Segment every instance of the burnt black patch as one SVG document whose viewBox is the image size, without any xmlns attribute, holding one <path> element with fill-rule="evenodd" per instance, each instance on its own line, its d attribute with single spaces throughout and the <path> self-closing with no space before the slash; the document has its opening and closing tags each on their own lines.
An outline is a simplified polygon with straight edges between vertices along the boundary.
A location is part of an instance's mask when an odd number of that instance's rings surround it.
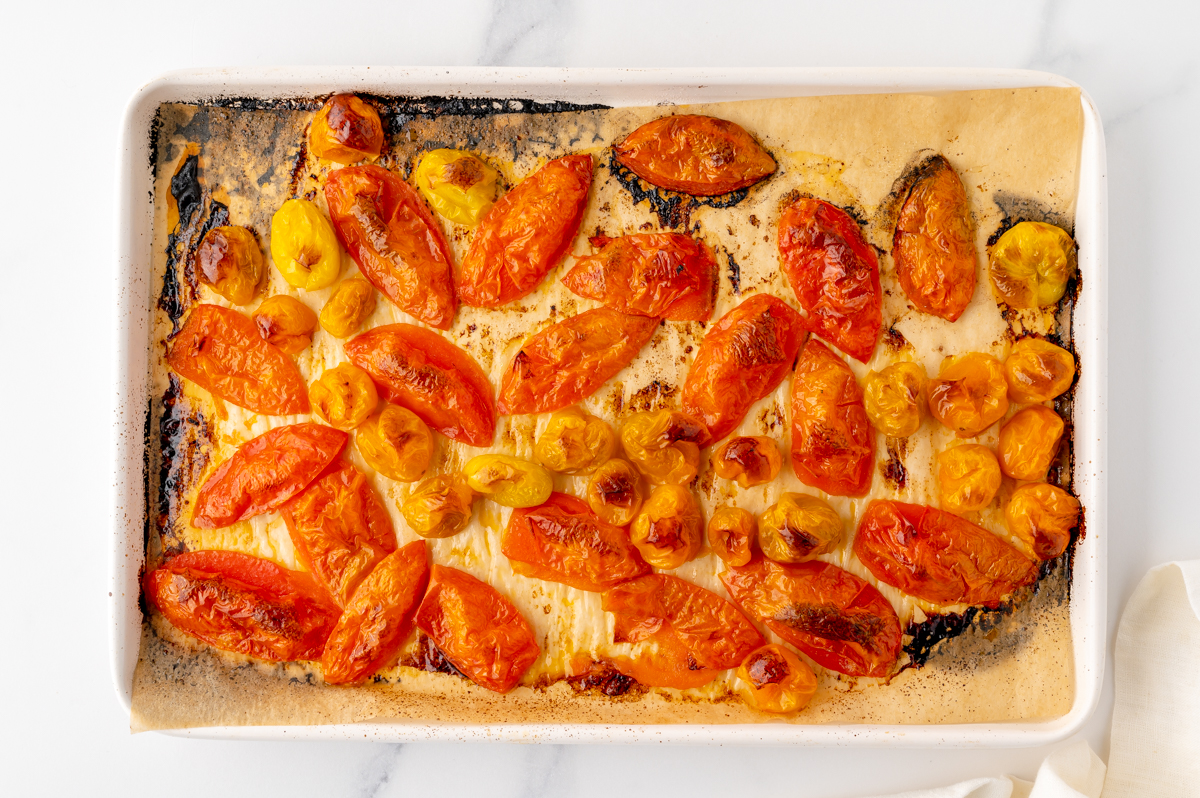
<svg viewBox="0 0 1200 798">
<path fill-rule="evenodd" d="M 726 252 L 726 256 L 728 267 L 728 276 L 733 292 L 735 296 L 740 296 L 741 292 L 741 269 L 731 253 Z"/>
<path fill-rule="evenodd" d="M 582 694 L 586 693 L 599 694 L 611 698 L 623 697 L 631 693 L 638 695 L 645 692 L 645 688 L 633 678 L 623 674 L 608 662 L 594 662 L 584 673 L 569 677 L 565 680 L 576 693 Z"/>
<path fill-rule="evenodd" d="M 607 168 L 614 179 L 632 195 L 635 205 L 645 201 L 658 218 L 662 227 L 673 229 L 689 227 L 691 213 L 696 207 L 703 206 L 721 209 L 734 207 L 748 196 L 750 187 L 715 196 L 693 196 L 660 188 L 645 181 L 617 161 L 614 153 L 610 148 Z"/>
<path fill-rule="evenodd" d="M 1056 226 L 1064 230 L 1074 238 L 1074 222 L 1070 216 L 1055 210 L 1045 203 L 1035 198 L 1016 195 L 1006 191 L 998 191 L 993 194 L 993 201 L 1001 211 L 1003 218 L 999 226 L 989 237 L 987 243 L 989 247 L 993 246 L 1003 234 L 1020 222 L 1027 221 L 1040 222 Z"/>
<path fill-rule="evenodd" d="M 441 673 L 465 678 L 467 677 L 451 663 L 432 639 L 423 633 L 418 632 L 415 650 L 413 654 L 402 659 L 400 664 L 429 672 Z"/>
<path fill-rule="evenodd" d="M 164 553 L 168 557 L 186 550 L 181 523 L 185 497 L 199 481 L 210 459 L 212 441 L 208 420 L 184 395 L 180 378 L 171 372 L 167 389 L 163 394 L 159 419 L 159 440 L 161 455 L 159 471 L 156 527 L 161 539 Z"/>
</svg>

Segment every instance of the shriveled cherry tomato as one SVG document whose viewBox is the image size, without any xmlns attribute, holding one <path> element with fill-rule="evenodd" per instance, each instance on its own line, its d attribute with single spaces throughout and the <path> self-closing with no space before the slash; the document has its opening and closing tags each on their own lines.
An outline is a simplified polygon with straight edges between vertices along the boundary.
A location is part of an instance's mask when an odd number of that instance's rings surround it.
<svg viewBox="0 0 1200 798">
<path fill-rule="evenodd" d="M 411 529 L 423 538 L 444 538 L 454 536 L 466 528 L 472 517 L 475 494 L 463 479 L 461 474 L 442 474 L 422 481 L 402 504 L 401 512 Z"/>
<path fill-rule="evenodd" d="M 144 577 L 144 594 L 175 627 L 215 647 L 271 661 L 311 660 L 319 658 L 341 611 L 309 574 L 287 570 L 271 561 L 232 551 L 204 550 L 179 555 Z"/>
<path fill-rule="evenodd" d="M 806 311 L 809 329 L 860 362 L 867 363 L 874 351 L 882 325 L 882 297 L 877 256 L 868 244 L 857 222 L 846 212 L 827 202 L 811 198 L 798 198 L 784 208 L 779 222 L 778 245 L 782 267 L 801 307 Z"/>
<path fill-rule="evenodd" d="M 177 373 L 228 402 L 263 415 L 289 415 L 307 413 L 310 409 L 305 382 L 295 364 L 284 353 L 261 338 L 253 321 L 237 311 L 216 305 L 200 304 L 192 311 L 182 328 L 173 338 L 166 356 L 167 364 Z"/>
<path fill-rule="evenodd" d="M 341 363 L 332 368 L 325 370 L 318 379 L 310 385 L 309 396 L 314 414 L 333 427 L 347 431 L 351 431 L 360 426 L 371 417 L 379 403 L 377 390 L 371 377 L 366 371 L 350 363 Z"/>
<path fill-rule="evenodd" d="M 874 432 L 864 408 L 862 392 L 847 364 L 820 341 L 812 339 L 805 347 L 796 365 L 791 396 L 792 424 L 792 462 L 794 471 L 802 482 L 834 495 L 863 496 L 869 491 L 874 470 Z"/>
<path fill-rule="evenodd" d="M 757 521 L 751 513 L 738 507 L 725 506 L 714 510 L 707 527 L 707 537 L 710 548 L 727 564 L 737 566 L 746 565 L 751 559 L 753 542 L 757 535 Z"/>
<path fill-rule="evenodd" d="M 463 674 L 473 682 L 498 693 L 508 693 L 540 654 L 532 629 L 514 605 L 493 587 L 462 571 L 434 564 L 432 568 L 428 589 L 415 617 L 415 624 L 431 638 L 448 660 Z"/>
<path fill-rule="evenodd" d="M 590 155 L 572 155 L 553 160 L 526 178 L 495 203 L 479 223 L 463 261 L 457 295 L 464 304 L 477 307 L 497 307 L 525 296 L 536 288 L 546 274 L 558 265 L 571 247 L 583 216 L 592 179 L 592 159 Z"/>
<path fill-rule="evenodd" d="M 376 309 L 376 291 L 366 280 L 355 277 L 340 282 L 322 308 L 319 317 L 319 323 L 323 330 L 336 338 L 345 339 L 357 332 Z"/>
<path fill-rule="evenodd" d="M 764 556 L 777 562 L 794 563 L 810 560 L 834 550 L 842 542 L 845 525 L 841 517 L 831 505 L 815 496 L 790 492 L 781 494 L 778 502 L 769 507 L 758 519 L 757 539 Z"/>
<path fill-rule="evenodd" d="M 888 675 L 901 650 L 902 632 L 895 610 L 883 595 L 868 582 L 832 564 L 817 560 L 794 564 L 782 564 L 757 556 L 747 566 L 728 568 L 719 576 L 735 602 L 786 642 L 798 648 L 823 667 L 852 676 L 884 677 Z"/>
<path fill-rule="evenodd" d="M 1000 537 L 955 515 L 932 507 L 884 500 L 875 500 L 870 504 L 860 520 L 853 547 L 854 552 L 876 578 L 915 597 L 938 603 L 963 603 L 994 607 L 1015 590 L 1036 580 L 1038 573 L 1036 564 Z"/>
<path fill-rule="evenodd" d="M 942 364 L 938 377 L 930 382 L 928 404 L 931 414 L 946 426 L 956 431 L 958 437 L 976 437 L 1008 412 L 1008 387 L 1000 362 L 985 353 L 972 352 L 948 358 Z"/>
<path fill-rule="evenodd" d="M 769 483 L 778 475 L 782 465 L 782 457 L 778 446 L 773 439 L 763 436 L 751 436 L 749 437 L 735 437 L 728 440 L 714 452 L 711 463 L 714 471 L 719 477 L 736 481 L 741 487 L 746 488 Z"/>
<path fill-rule="evenodd" d="M 708 431 L 698 420 L 684 413 L 663 409 L 654 411 L 642 411 L 632 414 L 621 427 L 619 435 L 625 454 L 632 463 L 655 484 L 688 485 L 698 474 L 700 445 L 708 441 Z"/>
<path fill-rule="evenodd" d="M 476 456 L 467 462 L 463 469 L 467 484 L 474 492 L 504 506 L 519 508 L 533 507 L 544 503 L 552 493 L 553 477 L 547 469 L 533 462 L 505 454 L 487 454 Z"/>
<path fill-rule="evenodd" d="M 198 492 L 193 509 L 192 524 L 198 528 L 219 528 L 262 514 L 279 506 L 305 489 L 338 457 L 348 438 L 347 433 L 316 423 L 302 423 L 274 428 L 244 444 L 208 477 Z"/>
<path fill-rule="evenodd" d="M 937 456 L 937 473 L 941 505 L 943 509 L 955 513 L 976 512 L 989 505 L 992 501 L 1000 487 L 1002 479 L 1001 469 L 996 457 L 989 448 L 976 444 L 965 444 L 941 451 Z"/>
<path fill-rule="evenodd" d="M 363 276 L 401 310 L 434 327 L 448 329 L 456 311 L 450 252 L 439 226 L 417 192 L 399 176 L 381 167 L 368 165 L 343 168 L 330 173 L 325 186 L 325 194 L 331 217 L 341 243 L 358 265 Z"/>
<path fill-rule="evenodd" d="M 1062 489 L 1046 483 L 1033 483 L 1019 487 L 1013 492 L 1005 509 L 1005 515 L 1009 531 L 1021 538 L 1038 557 L 1044 560 L 1059 556 L 1070 542 L 1071 530 L 1079 524 L 1080 502 Z"/>
<path fill-rule="evenodd" d="M 435 149 L 421 154 L 412 174 L 412 179 L 422 194 L 438 214 L 454 223 L 473 227 L 494 203 L 499 175 L 495 169 L 472 153 L 449 149 Z"/>
<path fill-rule="evenodd" d="M 209 230 L 204 236 L 195 255 L 196 275 L 200 282 L 208 285 L 217 293 L 234 305 L 246 305 L 253 300 L 264 272 L 264 260 L 258 240 L 249 228 L 238 226 L 221 226 Z"/>
<path fill-rule="evenodd" d="M 888 436 L 907 437 L 916 432 L 922 423 L 923 408 L 926 404 L 927 380 L 924 368 L 916 363 L 905 361 L 891 364 L 879 371 L 871 371 L 863 380 L 864 407 L 875 429 Z"/>
<path fill-rule="evenodd" d="M 777 644 L 769 644 L 753 651 L 739 667 L 738 676 L 748 688 L 740 692 L 752 707 L 760 711 L 778 714 L 791 714 L 804 708 L 811 700 L 817 689 L 817 679 L 811 668 L 789 650 Z"/>
<path fill-rule="evenodd" d="M 382 125 L 378 112 L 369 104 L 352 94 L 337 94 L 330 97 L 315 116 L 309 130 L 309 147 L 315 157 L 343 164 L 355 163 L 364 159 L 375 160 L 381 153 L 384 141 Z"/>
<path fill-rule="evenodd" d="M 536 440 L 534 451 L 535 457 L 544 467 L 556 472 L 572 474 L 589 473 L 612 456 L 616 446 L 616 435 L 607 421 L 576 408 L 569 408 L 552 414 L 545 430 Z"/>
<path fill-rule="evenodd" d="M 502 415 L 524 414 L 548 412 L 570 406 L 589 396 L 631 362 L 653 335 L 659 324 L 658 319 L 626 315 L 606 307 L 599 307 L 563 320 L 534 334 L 526 340 L 505 371 L 500 391 L 499 408 Z"/>
<path fill-rule="evenodd" d="M 713 441 L 721 440 L 739 425 L 752 405 L 775 389 L 786 376 L 807 336 L 803 318 L 785 302 L 765 294 L 756 294 L 725 314 L 706 334 L 688 373 L 682 395 L 683 411 L 701 420 L 708 428 Z"/>
<path fill-rule="evenodd" d="M 295 355 L 311 345 L 313 333 L 318 325 L 317 315 L 304 303 L 290 296 L 279 294 L 264 300 L 251 316 L 254 321 L 261 336 L 269 343 L 277 347 L 286 354 Z"/>
<path fill-rule="evenodd" d="M 654 489 L 634 519 L 630 528 L 630 538 L 644 559 L 656 568 L 668 570 L 676 568 L 694 558 L 703 546 L 704 526 L 699 507 L 689 490 L 677 485 L 660 485 Z"/>
<path fill-rule="evenodd" d="M 1053 409 L 1040 405 L 1023 408 L 1001 426 L 997 448 L 1000 466 L 1005 475 L 1019 480 L 1044 481 L 1057 453 L 1065 427 L 1063 420 Z"/>
<path fill-rule="evenodd" d="M 626 526 L 635 518 L 645 500 L 639 472 L 628 461 L 614 457 L 598 467 L 589 481 L 586 494 L 589 506 L 603 521 L 618 526 Z"/>
<path fill-rule="evenodd" d="M 1022 221 L 1006 231 L 990 249 L 989 256 L 991 278 L 1000 300 L 1015 308 L 1051 307 L 1062 298 L 1070 279 L 1076 271 L 1076 244 L 1067 232 L 1053 225 L 1035 221 Z"/>
<path fill-rule="evenodd" d="M 1028 403 L 1040 403 L 1056 398 L 1068 390 L 1074 378 L 1076 369 L 1074 357 L 1069 351 L 1047 341 L 1035 338 L 1024 338 L 1016 343 L 1003 365 L 1010 401 Z"/>
<path fill-rule="evenodd" d="M 345 343 L 345 352 L 350 361 L 369 373 L 386 400 L 410 409 L 429 426 L 450 438 L 474 446 L 489 446 L 494 438 L 496 414 L 492 387 L 485 373 L 468 354 L 432 331 L 403 323 L 375 327 Z"/>
</svg>

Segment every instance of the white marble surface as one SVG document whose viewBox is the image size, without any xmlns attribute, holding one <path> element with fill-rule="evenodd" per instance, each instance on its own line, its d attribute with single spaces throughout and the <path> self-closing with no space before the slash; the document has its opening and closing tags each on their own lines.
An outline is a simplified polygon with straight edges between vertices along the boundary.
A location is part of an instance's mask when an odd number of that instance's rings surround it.
<svg viewBox="0 0 1200 798">
<path fill-rule="evenodd" d="M 280 11 L 253 3 L 231 5 L 167 3 L 7 4 L 0 29 L 1 151 L 7 160 L 0 200 L 0 339 L 8 343 L 0 384 L 0 591 L 8 620 L 0 669 L 0 794 L 317 795 L 385 796 L 422 794 L 511 796 L 639 794 L 857 796 L 1005 772 L 1031 778 L 1047 750 L 905 750 L 214 742 L 130 734 L 110 684 L 105 603 L 110 479 L 109 439 L 111 378 L 115 160 L 121 110 L 138 86 L 162 72 L 183 67 L 286 64 L 630 66 L 1019 66 L 1059 72 L 1081 83 L 1094 97 L 1106 122 L 1111 217 L 1110 510 L 1110 629 L 1137 581 L 1153 563 L 1200 556 L 1196 495 L 1197 414 L 1200 271 L 1195 264 L 1194 199 L 1200 180 L 1200 79 L 1195 36 L 1200 30 L 1200 7 L 1190 2 L 835 3 L 613 2 L 598 4 L 552 0 L 401 4 L 295 0 Z M 1110 677 L 1102 703 L 1081 735 L 1106 756 L 1112 702 Z"/>
</svg>

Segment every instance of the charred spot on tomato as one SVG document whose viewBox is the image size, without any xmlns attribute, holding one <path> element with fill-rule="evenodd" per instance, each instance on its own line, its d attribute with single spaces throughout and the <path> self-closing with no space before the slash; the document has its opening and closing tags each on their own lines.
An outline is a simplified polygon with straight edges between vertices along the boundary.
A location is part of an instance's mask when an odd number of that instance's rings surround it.
<svg viewBox="0 0 1200 798">
<path fill-rule="evenodd" d="M 887 437 L 886 446 L 889 458 L 879 466 L 880 472 L 892 489 L 898 491 L 905 489 L 907 478 L 907 471 L 904 464 L 904 458 L 907 452 L 907 438 Z"/>
<path fill-rule="evenodd" d="M 785 355 L 775 330 L 775 320 L 768 311 L 760 317 L 762 323 L 754 324 L 741 324 L 735 328 L 730 339 L 730 346 L 735 361 L 739 367 L 750 369 L 758 366 L 775 364 L 784 359 Z"/>
<path fill-rule="evenodd" d="M 465 679 L 468 678 L 448 660 L 432 639 L 422 632 L 418 631 L 416 635 L 416 643 L 412 653 L 400 660 L 401 665 L 414 668 L 428 672 L 448 674 Z"/>
<path fill-rule="evenodd" d="M 174 229 L 168 232 L 163 286 L 157 301 L 157 307 L 165 312 L 172 324 L 172 332 L 178 332 L 181 321 L 197 298 L 199 291 L 199 283 L 194 264 L 195 252 L 205 235 L 213 228 L 226 225 L 229 219 L 228 208 L 222 203 L 209 199 L 205 208 L 207 193 L 202 182 L 199 158 L 199 145 L 192 144 L 187 147 L 187 153 L 170 182 L 170 201 L 175 207 L 177 219 Z"/>
<path fill-rule="evenodd" d="M 603 695 L 610 698 L 615 698 L 627 696 L 635 697 L 645 693 L 646 688 L 630 676 L 623 674 L 609 663 L 602 661 L 594 661 L 583 673 L 568 677 L 566 681 L 577 694 L 590 693 Z"/>
<path fill-rule="evenodd" d="M 873 614 L 857 613 L 850 616 L 840 608 L 832 605 L 804 604 L 791 604 L 775 615 L 774 619 L 793 629 L 822 638 L 856 643 L 873 652 L 878 651 L 879 639 L 885 631 L 886 620 Z"/>
<path fill-rule="evenodd" d="M 788 662 L 768 648 L 753 655 L 749 661 L 745 663 L 746 670 L 754 687 L 761 688 L 768 684 L 777 684 L 783 681 L 789 674 Z"/>
<path fill-rule="evenodd" d="M 188 400 L 183 391 L 181 378 L 172 372 L 168 376 L 168 386 L 162 397 L 159 413 L 159 462 L 157 496 L 158 511 L 155 525 L 167 557 L 187 550 L 181 522 L 184 513 L 186 498 L 200 482 L 210 458 L 213 443 L 211 430 L 205 415 Z M 147 467 L 146 474 L 148 494 L 152 471 Z"/>
<path fill-rule="evenodd" d="M 637 486 L 629 479 L 627 474 L 622 473 L 606 473 L 596 481 L 596 488 L 605 503 L 615 505 L 619 507 L 629 507 L 637 498 Z"/>
<path fill-rule="evenodd" d="M 788 520 L 778 528 L 778 534 L 792 549 L 801 554 L 806 554 L 816 548 L 822 541 L 804 529 L 794 525 Z"/>
</svg>

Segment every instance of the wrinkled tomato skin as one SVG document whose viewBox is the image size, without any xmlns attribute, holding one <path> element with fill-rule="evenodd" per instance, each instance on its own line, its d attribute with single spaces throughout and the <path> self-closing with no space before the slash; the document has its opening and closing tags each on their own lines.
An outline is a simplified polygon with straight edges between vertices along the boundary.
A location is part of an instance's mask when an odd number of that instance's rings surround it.
<svg viewBox="0 0 1200 798">
<path fill-rule="evenodd" d="M 716 196 L 750 186 L 775 172 L 777 166 L 771 155 L 745 130 L 733 122 L 700 115 L 675 115 L 653 120 L 636 129 L 613 149 L 616 160 L 644 180 L 659 187 L 696 196 Z"/>
<path fill-rule="evenodd" d="M 237 311 L 216 305 L 200 304 L 192 311 L 183 327 L 172 339 L 166 357 L 167 364 L 177 373 L 224 400 L 253 412 L 268 415 L 293 415 L 310 412 L 306 383 L 295 365 L 281 350 L 261 338 L 254 322 Z"/>
<path fill-rule="evenodd" d="M 514 510 L 503 534 L 501 551 L 510 559 L 514 572 L 527 576 L 564 584 L 586 591 L 600 592 L 650 572 L 650 566 L 642 560 L 625 529 L 606 523 L 597 517 L 581 499 L 562 493 L 553 493 L 548 501 L 537 507 Z"/>
<path fill-rule="evenodd" d="M 720 670 L 700 667 L 691 659 L 687 648 L 674 637 L 660 637 L 654 650 L 640 652 L 636 657 L 619 656 L 613 659 L 612 665 L 621 673 L 648 687 L 662 687 L 682 690 L 701 687 L 711 682 L 720 674 Z"/>
<path fill-rule="evenodd" d="M 683 321 L 707 321 L 711 316 L 717 280 L 717 266 L 712 252 L 704 243 L 686 235 L 675 233 L 649 233 L 622 236 L 607 241 L 596 254 L 578 259 L 572 269 L 562 279 L 562 283 L 575 294 L 597 300 L 622 313 Z"/>
<path fill-rule="evenodd" d="M 369 373 L 386 400 L 411 410 L 427 425 L 451 439 L 474 446 L 489 446 L 494 438 L 496 413 L 492 387 L 485 373 L 468 354 L 436 333 L 416 326 L 401 323 L 376 327 L 348 341 L 344 350 L 350 361 Z"/>
<path fill-rule="evenodd" d="M 494 204 L 480 222 L 462 263 L 458 295 L 464 304 L 477 307 L 496 307 L 524 297 L 535 289 L 547 273 L 559 264 L 571 247 L 586 207 L 592 179 L 592 159 L 590 155 L 571 155 L 551 161 L 521 182 Z"/>
<path fill-rule="evenodd" d="M 802 317 L 784 301 L 765 294 L 756 294 L 725 314 L 704 337 L 686 378 L 682 398 L 683 411 L 699 419 L 708 427 L 712 441 L 719 441 L 737 428 L 752 405 L 778 387 L 793 365 L 807 335 Z"/>
<path fill-rule="evenodd" d="M 783 269 L 800 305 L 806 313 L 809 329 L 860 362 L 870 361 L 882 326 L 882 296 L 877 258 L 854 219 L 842 209 L 820 200 L 801 197 L 785 208 L 779 222 L 778 246 Z"/>
<path fill-rule="evenodd" d="M 816 560 L 795 564 L 779 564 L 757 555 L 747 566 L 728 568 L 719 576 L 735 602 L 746 612 L 788 643 L 795 646 L 825 668 L 853 676 L 882 677 L 888 675 L 900 652 L 902 633 L 896 612 L 884 596 L 870 583 L 832 564 Z"/>
<path fill-rule="evenodd" d="M 862 391 L 848 365 L 820 341 L 812 339 L 805 347 L 796 365 L 791 396 L 792 424 L 792 462 L 794 471 L 802 482 L 833 495 L 860 497 L 869 491 L 874 470 L 874 432 L 864 407 Z"/>
<path fill-rule="evenodd" d="M 364 475 L 344 461 L 329 469 L 306 489 L 283 505 L 281 513 L 300 561 L 326 589 L 339 606 L 345 607 L 358 585 L 377 563 L 397 548 L 397 541 L 389 515 Z"/>
<path fill-rule="evenodd" d="M 399 176 L 379 166 L 364 165 L 343 168 L 330 172 L 325 188 L 326 201 L 339 240 L 358 265 L 363 276 L 401 310 L 436 328 L 449 329 L 455 313 L 455 299 L 450 252 L 439 227 L 418 193 Z"/>
<path fill-rule="evenodd" d="M 877 499 L 870 504 L 860 520 L 853 547 L 855 553 L 876 578 L 915 597 L 937 603 L 962 603 L 994 607 L 1015 590 L 1036 580 L 1039 571 L 1035 563 L 998 536 L 957 516 L 932 507 Z"/>
<path fill-rule="evenodd" d="M 532 629 L 514 605 L 491 586 L 460 570 L 434 565 L 431 570 L 429 586 L 415 617 L 415 625 L 428 635 L 451 663 L 463 674 L 476 684 L 498 693 L 508 693 L 540 654 Z"/>
<path fill-rule="evenodd" d="M 541 413 L 563 409 L 589 396 L 631 362 L 653 335 L 659 324 L 658 319 L 626 315 L 606 307 L 599 307 L 566 319 L 536 333 L 526 340 L 505 371 L 499 395 L 499 410 L 502 415 Z"/>
<path fill-rule="evenodd" d="M 348 438 L 347 433 L 316 423 L 302 423 L 272 429 L 242 445 L 229 459 L 223 462 L 201 486 L 193 508 L 192 525 L 204 529 L 219 528 L 262 514 L 281 505 L 306 488 L 339 456 Z"/>
<path fill-rule="evenodd" d="M 144 577 L 144 595 L 177 628 L 217 648 L 271 661 L 311 660 L 319 658 L 341 611 L 309 574 L 288 570 L 270 561 L 236 552 L 208 550 L 181 554 Z"/>
<path fill-rule="evenodd" d="M 360 682 L 389 664 L 411 631 L 413 615 L 425 592 L 429 575 L 428 558 L 425 541 L 416 541 L 398 549 L 380 561 L 358 586 L 328 638 L 322 659 L 322 670 L 325 682 L 331 684 L 348 684 Z"/>
</svg>

